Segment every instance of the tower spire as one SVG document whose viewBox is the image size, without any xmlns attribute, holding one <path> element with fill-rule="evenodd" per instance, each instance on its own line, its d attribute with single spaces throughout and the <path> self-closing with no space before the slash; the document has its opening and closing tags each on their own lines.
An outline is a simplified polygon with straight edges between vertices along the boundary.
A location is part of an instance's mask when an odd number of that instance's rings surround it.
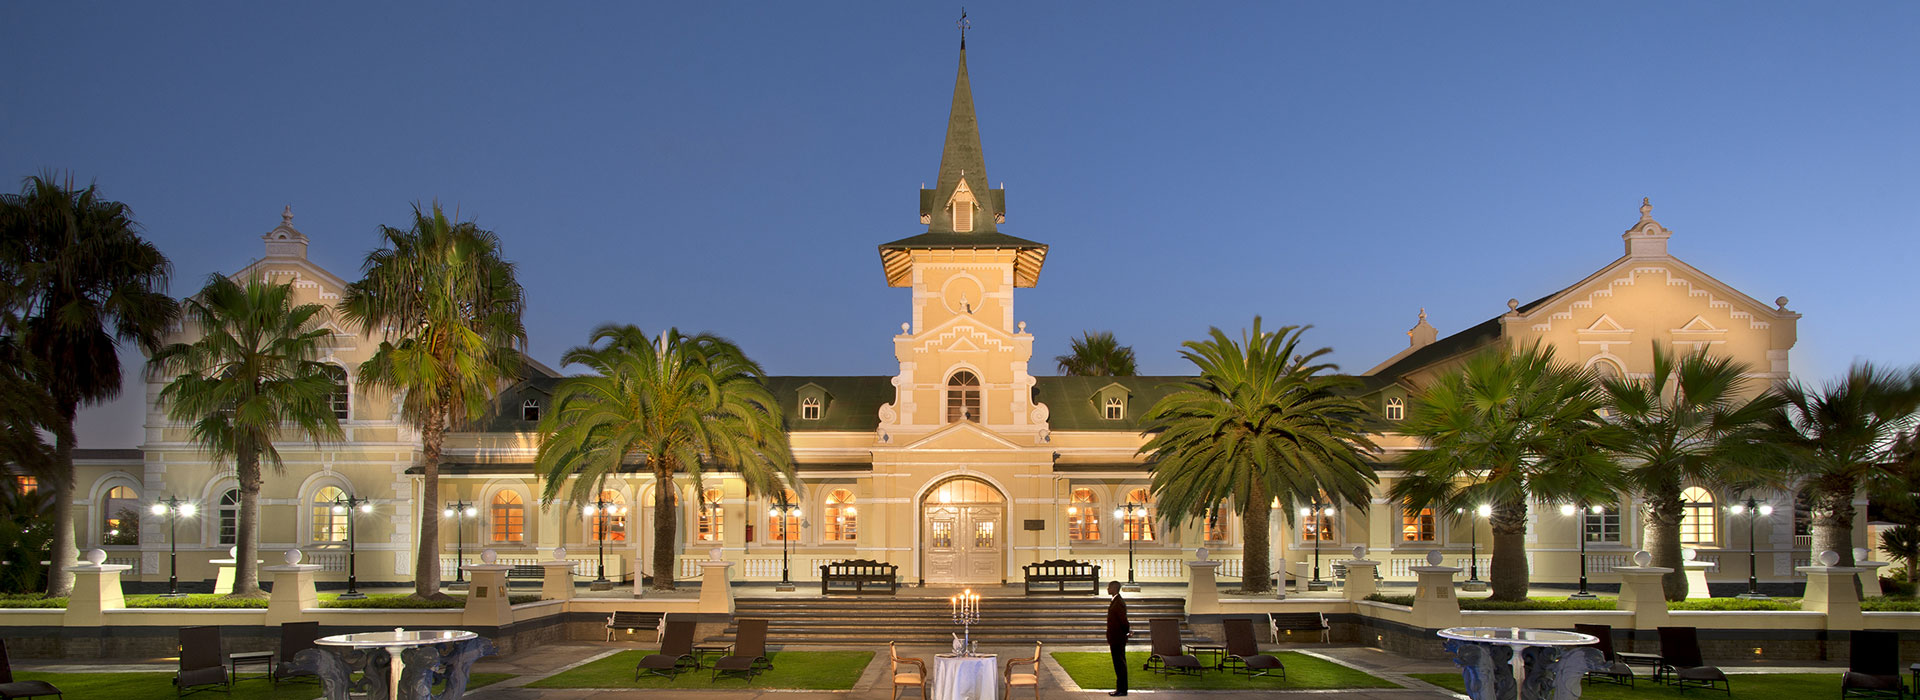
<svg viewBox="0 0 1920 700">
<path fill-rule="evenodd" d="M 986 172 L 979 128 L 972 95 L 964 42 L 965 31 L 970 25 L 963 12 L 960 24 L 962 38 L 946 136 L 939 170 L 933 190 L 922 190 L 922 217 L 930 232 L 953 233 L 991 233 L 1005 216 L 1004 190 L 992 189 Z"/>
</svg>

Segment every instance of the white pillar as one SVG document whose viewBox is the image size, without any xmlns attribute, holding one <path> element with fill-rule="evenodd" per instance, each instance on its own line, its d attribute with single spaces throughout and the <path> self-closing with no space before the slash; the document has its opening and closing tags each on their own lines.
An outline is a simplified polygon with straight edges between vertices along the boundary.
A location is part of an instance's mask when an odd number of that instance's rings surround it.
<svg viewBox="0 0 1920 700">
<path fill-rule="evenodd" d="M 1188 613 L 1207 614 L 1217 613 L 1221 611 L 1215 570 L 1221 562 L 1208 560 L 1209 552 L 1204 548 L 1199 548 L 1195 551 L 1197 560 L 1186 563 L 1189 575 Z"/>
<path fill-rule="evenodd" d="M 461 567 L 471 575 L 463 620 L 463 625 L 496 627 L 508 625 L 513 621 L 507 575 L 512 566 L 496 564 L 497 554 L 493 549 L 488 549 L 481 552 L 482 563 Z"/>
<path fill-rule="evenodd" d="M 1795 570 L 1808 576 L 1801 610 L 1821 612 L 1827 616 L 1827 630 L 1859 630 L 1864 628 L 1864 620 L 1854 586 L 1856 577 L 1864 570 L 1858 567 L 1838 567 L 1839 554 L 1830 550 L 1819 553 L 1817 559 L 1821 565 L 1800 567 Z"/>
<path fill-rule="evenodd" d="M 1697 561 L 1697 550 L 1691 548 L 1683 550 L 1683 567 L 1688 587 L 1687 599 L 1698 599 L 1711 598 L 1712 596 L 1706 577 L 1706 571 L 1714 566 L 1713 562 Z"/>
<path fill-rule="evenodd" d="M 553 551 L 553 560 L 539 563 L 543 570 L 542 597 L 549 600 L 571 600 L 574 596 L 575 588 L 572 576 L 572 563 L 566 559 L 566 550 L 562 547 L 556 547 Z"/>
<path fill-rule="evenodd" d="M 1459 604 L 1452 579 L 1462 570 L 1457 567 L 1440 566 L 1443 556 L 1435 549 L 1427 554 L 1428 566 L 1409 567 L 1418 577 L 1411 623 L 1418 628 L 1437 629 L 1459 626 L 1461 619 Z"/>
<path fill-rule="evenodd" d="M 734 611 L 734 600 L 731 594 L 728 570 L 734 563 L 723 561 L 705 561 L 700 563 L 703 571 L 700 599 L 697 611 L 704 613 L 725 613 L 731 615 Z"/>
<path fill-rule="evenodd" d="M 285 552 L 286 565 L 265 567 L 261 570 L 272 575 L 273 586 L 270 597 L 266 623 L 272 625 L 301 620 L 305 609 L 315 608 L 319 606 L 315 581 L 315 574 L 324 567 L 318 565 L 300 564 L 303 555 L 298 549 Z"/>
<path fill-rule="evenodd" d="M 104 623 L 103 611 L 126 608 L 121 583 L 121 574 L 131 568 L 127 565 L 105 564 L 106 554 L 102 549 L 92 549 L 85 553 L 86 563 L 69 566 L 68 570 L 75 578 L 63 622 L 67 626 L 99 627 Z"/>
<path fill-rule="evenodd" d="M 1647 566 L 1651 560 L 1651 554 L 1643 550 L 1633 554 L 1634 567 L 1614 567 L 1614 572 L 1621 576 L 1621 585 L 1618 602 L 1620 608 L 1634 611 L 1634 629 L 1654 629 L 1667 623 L 1668 609 L 1662 582 L 1663 576 L 1672 572 L 1671 568 Z"/>
</svg>

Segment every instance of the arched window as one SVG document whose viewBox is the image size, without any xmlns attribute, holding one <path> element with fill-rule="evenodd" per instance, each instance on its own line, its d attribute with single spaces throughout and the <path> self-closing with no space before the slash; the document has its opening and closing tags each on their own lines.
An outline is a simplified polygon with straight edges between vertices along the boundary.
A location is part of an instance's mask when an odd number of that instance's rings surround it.
<svg viewBox="0 0 1920 700">
<path fill-rule="evenodd" d="M 521 417 L 523 421 L 536 422 L 540 420 L 541 416 L 541 404 L 539 400 L 530 398 L 523 401 L 521 408 Z"/>
<path fill-rule="evenodd" d="M 491 528 L 491 541 L 497 543 L 516 543 L 523 542 L 525 537 L 525 505 L 521 496 L 514 490 L 502 490 L 495 495 L 490 506 Z"/>
<path fill-rule="evenodd" d="M 1618 379 L 1623 375 L 1619 366 L 1610 360 L 1602 359 L 1596 359 L 1589 367 L 1596 380 Z"/>
<path fill-rule="evenodd" d="M 1405 408 L 1404 401 L 1397 397 L 1390 397 L 1386 399 L 1385 408 L 1385 417 L 1389 420 L 1403 420 L 1405 416 Z"/>
<path fill-rule="evenodd" d="M 593 510 L 589 515 L 584 534 L 588 541 L 599 541 L 618 542 L 626 540 L 626 512 L 625 499 L 619 491 L 610 489 L 600 491 L 596 502 L 587 505 Z"/>
<path fill-rule="evenodd" d="M 1715 502 L 1713 495 L 1706 489 L 1696 486 L 1684 489 L 1680 496 L 1683 508 L 1683 513 L 1679 524 L 1680 540 L 1682 544 L 1707 545 L 1717 544 L 1717 536 Z"/>
<path fill-rule="evenodd" d="M 851 491 L 844 489 L 835 489 L 826 498 L 824 518 L 825 536 L 826 541 L 856 541 L 858 532 L 857 508 L 854 504 L 855 498 Z"/>
<path fill-rule="evenodd" d="M 947 383 L 947 422 L 951 423 L 962 420 L 979 421 L 981 400 L 980 391 L 980 380 L 973 372 L 963 370 L 954 374 Z"/>
<path fill-rule="evenodd" d="M 1090 488 L 1078 488 L 1071 491 L 1070 504 L 1067 509 L 1067 527 L 1069 540 L 1079 542 L 1098 542 L 1101 538 L 1097 497 Z"/>
<path fill-rule="evenodd" d="M 701 506 L 697 520 L 697 541 L 716 542 L 723 540 L 724 509 L 722 505 L 723 491 L 719 488 L 707 488 L 703 492 L 700 502 Z"/>
<path fill-rule="evenodd" d="M 239 494 L 237 490 L 231 489 L 224 492 L 219 499 L 217 509 L 217 524 L 216 543 L 222 545 L 232 545 L 237 544 L 237 536 L 239 501 Z"/>
<path fill-rule="evenodd" d="M 347 526 L 349 514 L 343 510 L 336 512 L 336 502 L 344 500 L 347 494 L 341 489 L 334 486 L 325 486 L 315 492 L 310 502 L 312 525 L 311 541 L 317 543 L 330 543 L 345 542 L 347 538 Z"/>
<path fill-rule="evenodd" d="M 1105 406 L 1105 418 L 1108 420 L 1120 420 L 1124 418 L 1124 405 L 1120 397 L 1116 396 L 1111 396 L 1106 399 Z"/>
<path fill-rule="evenodd" d="M 1149 491 L 1144 488 L 1137 488 L 1129 491 L 1125 502 L 1127 507 L 1123 507 L 1121 514 L 1124 539 L 1135 541 L 1154 541 L 1154 532 Z"/>
<path fill-rule="evenodd" d="M 802 401 L 801 414 L 801 418 L 805 420 L 818 420 L 820 417 L 820 409 L 821 407 L 819 399 L 815 397 L 808 397 Z"/>
<path fill-rule="evenodd" d="M 338 365 L 323 365 L 323 371 L 332 380 L 333 388 L 329 395 L 329 403 L 336 419 L 341 420 L 348 420 L 350 413 L 350 402 L 351 390 L 346 371 Z"/>
<path fill-rule="evenodd" d="M 105 545 L 139 545 L 139 513 L 141 509 L 138 493 L 131 488 L 124 486 L 115 486 L 109 490 L 105 498 L 101 512 L 103 516 L 101 543 Z"/>
<path fill-rule="evenodd" d="M 1211 510 L 1208 514 L 1204 536 L 1204 540 L 1208 542 L 1224 542 L 1228 540 L 1228 533 L 1229 513 L 1224 504 Z"/>
<path fill-rule="evenodd" d="M 768 533 L 771 541 L 798 541 L 800 537 L 800 516 L 798 508 L 799 501 L 796 493 L 790 489 L 782 489 L 783 499 L 773 499 L 769 511 Z"/>
<path fill-rule="evenodd" d="M 1416 513 L 1409 513 L 1402 507 L 1401 512 L 1403 521 L 1401 542 L 1436 542 L 1435 520 L 1433 510 L 1429 508 L 1423 508 Z"/>
</svg>

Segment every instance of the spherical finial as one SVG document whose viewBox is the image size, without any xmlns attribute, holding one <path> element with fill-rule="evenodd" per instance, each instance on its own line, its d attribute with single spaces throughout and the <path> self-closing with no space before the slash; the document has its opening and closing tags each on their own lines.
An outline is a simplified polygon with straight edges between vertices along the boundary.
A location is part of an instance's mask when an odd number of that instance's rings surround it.
<svg viewBox="0 0 1920 700">
<path fill-rule="evenodd" d="M 1636 552 L 1632 555 L 1632 559 L 1636 567 L 1645 567 L 1649 566 L 1652 560 L 1652 554 L 1644 549 Z"/>
<path fill-rule="evenodd" d="M 1865 548 L 1854 548 L 1853 551 L 1854 559 L 1856 563 L 1871 560 L 1871 551 Z"/>
<path fill-rule="evenodd" d="M 555 547 L 552 551 L 552 556 L 555 561 L 564 561 L 567 557 L 567 551 L 565 547 Z"/>
<path fill-rule="evenodd" d="M 1419 321 L 1423 322 L 1427 320 L 1427 314 L 1423 306 L 1419 312 L 1418 317 Z"/>
<path fill-rule="evenodd" d="M 237 546 L 233 546 L 235 547 L 230 547 L 229 554 L 230 558 L 234 558 L 237 559 L 238 555 L 238 550 Z"/>
<path fill-rule="evenodd" d="M 1017 323 L 1018 332 L 1025 333 L 1027 324 L 1024 320 Z"/>
<path fill-rule="evenodd" d="M 299 564 L 303 557 L 303 553 L 297 549 L 292 549 L 284 553 L 283 558 L 286 564 L 290 566 Z"/>
<path fill-rule="evenodd" d="M 1443 554 L 1438 550 L 1430 550 L 1426 556 L 1426 560 L 1429 566 L 1439 566 L 1443 560 Z"/>
<path fill-rule="evenodd" d="M 1818 560 L 1822 566 L 1832 567 L 1837 565 L 1840 559 L 1840 555 L 1836 552 L 1832 550 L 1826 550 L 1819 553 Z"/>
<path fill-rule="evenodd" d="M 708 551 L 710 561 L 721 561 L 723 560 L 721 548 L 713 548 Z"/>
<path fill-rule="evenodd" d="M 1786 311 L 1789 302 L 1789 298 L 1785 296 L 1780 296 L 1776 298 L 1775 302 L 1779 311 Z"/>
<path fill-rule="evenodd" d="M 1200 561 L 1209 561 L 1210 551 L 1204 547 L 1199 548 L 1196 548 L 1195 553 L 1196 559 Z"/>
<path fill-rule="evenodd" d="M 1510 312 L 1516 312 L 1519 305 L 1517 298 L 1510 298 L 1507 302 L 1507 306 Z"/>
<path fill-rule="evenodd" d="M 1683 559 L 1688 562 L 1696 561 L 1699 552 L 1695 549 L 1687 548 L 1682 551 Z"/>
<path fill-rule="evenodd" d="M 1363 545 L 1357 545 L 1352 550 L 1354 559 L 1359 560 L 1364 560 L 1367 553 L 1367 548 Z"/>
<path fill-rule="evenodd" d="M 107 558 L 107 554 L 103 549 L 95 548 L 87 551 L 85 558 L 90 564 L 97 566 L 102 565 Z"/>
<path fill-rule="evenodd" d="M 498 555 L 496 551 L 492 549 L 487 549 L 482 551 L 480 557 L 482 562 L 489 565 L 493 564 L 498 560 Z"/>
<path fill-rule="evenodd" d="M 902 336 L 910 333 L 910 322 L 904 322 L 900 326 Z"/>
</svg>

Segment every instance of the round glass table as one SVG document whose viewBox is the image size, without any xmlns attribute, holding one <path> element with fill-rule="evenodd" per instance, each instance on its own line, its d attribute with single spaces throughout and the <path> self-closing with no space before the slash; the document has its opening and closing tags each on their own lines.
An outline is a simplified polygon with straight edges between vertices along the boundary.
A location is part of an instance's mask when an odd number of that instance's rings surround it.
<svg viewBox="0 0 1920 700">
<path fill-rule="evenodd" d="M 399 689 L 403 668 L 402 649 L 473 640 L 478 636 L 473 632 L 460 630 L 408 630 L 397 628 L 391 631 L 346 634 L 318 638 L 314 644 L 323 647 L 361 649 L 385 649 L 389 653 L 388 698 L 399 698 Z"/>
<path fill-rule="evenodd" d="M 1569 631 L 1512 627 L 1455 627 L 1437 631 L 1438 636 L 1449 641 L 1446 648 L 1453 652 L 1456 665 L 1460 667 L 1469 695 L 1477 700 L 1489 700 L 1506 695 L 1498 692 L 1499 687 L 1517 687 L 1519 697 L 1525 700 L 1578 697 L 1585 671 L 1599 669 L 1599 653 L 1596 648 L 1566 652 L 1568 647 L 1588 647 L 1599 642 L 1595 636 Z M 1546 675 L 1532 683 L 1527 683 L 1529 673 Z"/>
</svg>

